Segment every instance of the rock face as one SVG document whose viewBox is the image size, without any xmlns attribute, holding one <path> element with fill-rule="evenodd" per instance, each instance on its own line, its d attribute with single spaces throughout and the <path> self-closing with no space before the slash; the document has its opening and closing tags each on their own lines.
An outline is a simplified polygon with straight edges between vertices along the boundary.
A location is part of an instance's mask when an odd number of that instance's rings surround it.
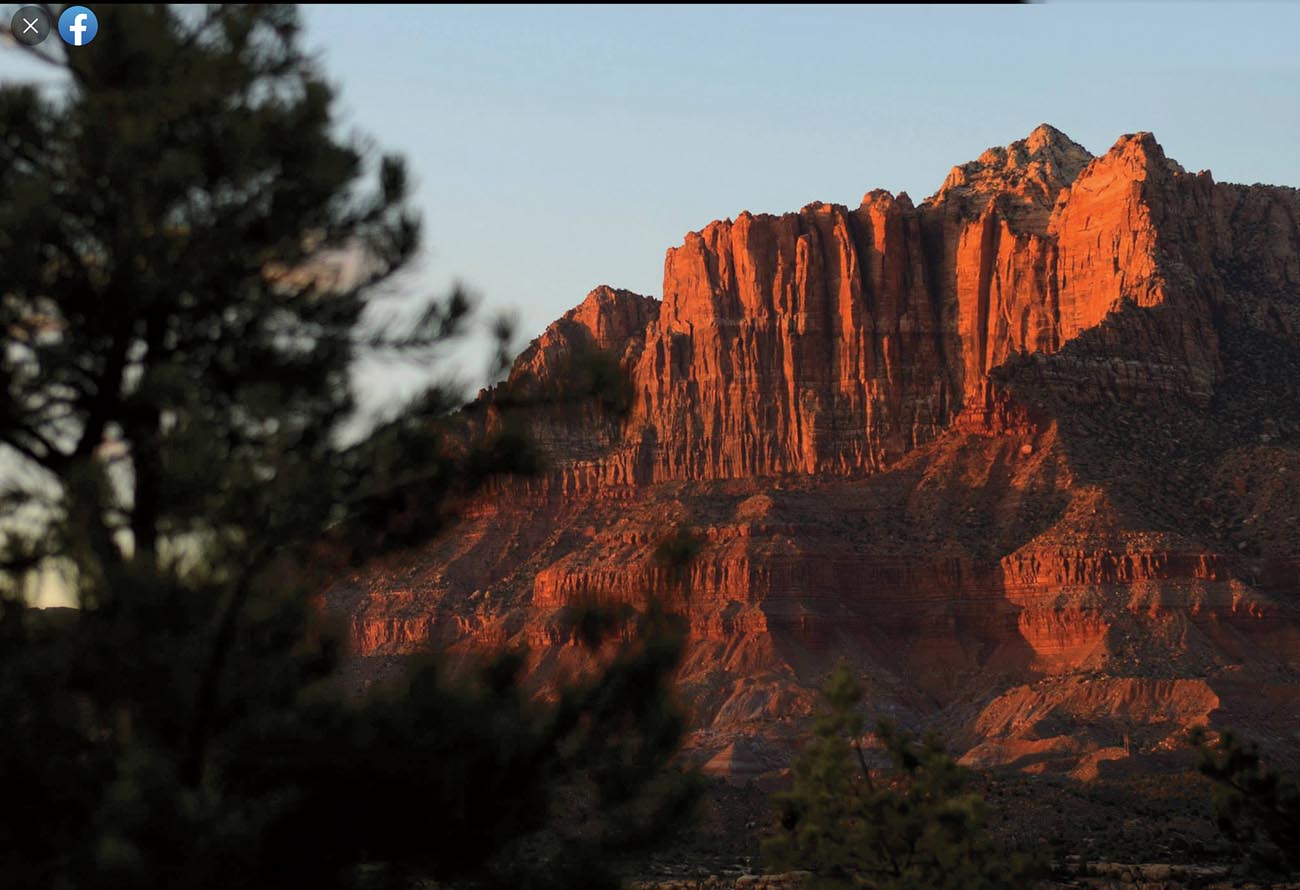
<svg viewBox="0 0 1300 890">
<path fill-rule="evenodd" d="M 652 554 L 677 525 L 693 527 L 704 547 L 675 591 L 693 631 L 680 686 L 693 708 L 698 761 L 720 772 L 769 772 L 801 728 L 832 661 L 846 657 L 866 679 L 873 711 L 948 732 L 972 761 L 1089 776 L 1168 755 L 1192 722 L 1233 723 L 1293 751 L 1300 750 L 1300 196 L 1293 188 L 1218 184 L 1169 160 L 1150 133 L 1125 135 L 1098 158 L 1046 124 L 1022 140 L 953 169 L 937 193 L 917 207 L 907 196 L 869 191 L 858 208 L 816 203 L 784 216 L 750 214 L 712 223 L 667 252 L 662 301 L 599 287 L 520 355 L 507 385 L 482 395 L 478 406 L 494 417 L 512 397 L 557 392 L 582 356 L 603 355 L 626 370 L 631 386 L 621 413 L 538 401 L 523 412 L 551 463 L 542 477 L 503 481 L 466 509 L 450 535 L 341 582 L 334 600 L 346 606 L 361 656 L 396 655 L 432 643 L 465 653 L 516 640 L 532 644 L 542 678 L 574 649 L 555 615 L 578 596 L 636 600 L 666 584 Z"/>
</svg>

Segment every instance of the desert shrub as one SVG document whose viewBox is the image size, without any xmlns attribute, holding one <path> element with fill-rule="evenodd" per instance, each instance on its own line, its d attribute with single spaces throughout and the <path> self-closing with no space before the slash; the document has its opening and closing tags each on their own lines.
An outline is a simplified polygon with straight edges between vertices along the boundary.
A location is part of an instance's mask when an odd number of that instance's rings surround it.
<svg viewBox="0 0 1300 890">
<path fill-rule="evenodd" d="M 1278 876 L 1291 876 L 1300 870 L 1300 785 L 1295 776 L 1285 775 L 1267 765 L 1257 744 L 1243 739 L 1231 731 L 1223 731 L 1215 743 L 1209 742 L 1205 730 L 1199 729 L 1193 737 L 1201 752 L 1200 771 L 1215 782 L 1212 804 L 1215 821 L 1223 835 L 1234 845 L 1251 871 Z"/>
<path fill-rule="evenodd" d="M 968 775 L 933 734 L 919 741 L 882 720 L 875 732 L 890 760 L 885 770 L 869 767 L 862 743 L 864 720 L 858 709 L 863 690 L 843 664 L 833 672 L 823 691 L 824 703 L 806 748 L 793 764 L 793 789 L 775 796 L 777 823 L 774 835 L 763 842 L 765 858 L 774 869 L 809 869 L 819 887 L 909 888 L 1011 888 L 1028 886 L 1043 864 L 1020 853 L 996 848 L 985 829 L 985 807 L 981 796 L 967 788 Z"/>
</svg>

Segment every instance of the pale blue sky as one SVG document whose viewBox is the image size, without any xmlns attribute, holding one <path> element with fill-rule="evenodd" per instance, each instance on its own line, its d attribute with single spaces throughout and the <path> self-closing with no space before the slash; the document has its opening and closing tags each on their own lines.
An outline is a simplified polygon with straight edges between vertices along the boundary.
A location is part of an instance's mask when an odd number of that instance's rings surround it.
<svg viewBox="0 0 1300 890">
<path fill-rule="evenodd" d="M 871 187 L 908 191 L 917 201 L 935 191 L 950 167 L 1049 121 L 1098 154 L 1124 132 L 1152 129 L 1170 154 L 1192 170 L 1208 168 L 1221 180 L 1300 185 L 1300 52 L 1300 3 L 1111 3 L 978 7 L 421 7 L 360 4 L 307 7 L 306 40 L 340 89 L 343 120 L 409 158 L 418 186 L 416 200 L 426 220 L 426 257 L 409 281 L 413 289 L 441 291 L 457 279 L 484 296 L 488 308 L 515 308 L 524 342 L 602 282 L 659 296 L 664 250 L 713 219 L 754 211 L 792 211 L 815 199 L 854 205 Z M 372 395 L 409 389 L 411 375 L 370 371 L 365 380 Z M 482 352 L 463 347 L 456 354 L 468 380 L 481 380 Z M 0 52 L 0 77 L 14 74 L 13 52 Z"/>
<path fill-rule="evenodd" d="M 1221 180 L 1300 184 L 1300 4 L 1186 3 L 1051 4 L 1015 7 L 496 7 L 317 6 L 307 9 L 307 35 L 340 85 L 347 118 L 409 158 L 418 179 L 429 257 L 423 280 L 442 286 L 457 278 L 483 294 L 489 305 L 517 308 L 526 340 L 602 282 L 659 296 L 664 250 L 713 219 L 751 212 L 792 211 L 815 199 L 855 205 L 871 187 L 908 191 L 917 201 L 935 191 L 950 167 L 1049 121 L 1098 154 L 1124 132 L 1153 130 L 1169 154 L 1193 170 L 1208 168 Z"/>
</svg>

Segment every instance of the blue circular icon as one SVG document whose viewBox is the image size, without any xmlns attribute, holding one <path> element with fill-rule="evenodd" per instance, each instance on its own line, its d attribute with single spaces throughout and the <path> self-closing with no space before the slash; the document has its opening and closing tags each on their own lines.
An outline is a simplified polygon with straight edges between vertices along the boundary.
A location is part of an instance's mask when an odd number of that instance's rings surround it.
<svg viewBox="0 0 1300 890">
<path fill-rule="evenodd" d="M 97 34 L 98 28 L 97 18 L 93 12 L 84 6 L 72 6 L 63 11 L 59 18 L 58 27 L 59 33 L 64 42 L 71 46 L 79 47 L 90 44 Z"/>
</svg>

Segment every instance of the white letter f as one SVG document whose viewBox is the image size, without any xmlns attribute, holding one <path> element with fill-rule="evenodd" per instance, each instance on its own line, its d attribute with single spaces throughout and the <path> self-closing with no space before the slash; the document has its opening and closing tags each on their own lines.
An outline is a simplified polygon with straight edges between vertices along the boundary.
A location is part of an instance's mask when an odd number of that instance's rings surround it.
<svg viewBox="0 0 1300 890">
<path fill-rule="evenodd" d="M 74 46 L 83 46 L 82 37 L 87 30 L 87 26 L 83 23 L 88 19 L 88 15 L 84 13 L 76 14 L 76 16 L 73 24 L 69 26 L 69 30 L 74 34 Z"/>
</svg>

